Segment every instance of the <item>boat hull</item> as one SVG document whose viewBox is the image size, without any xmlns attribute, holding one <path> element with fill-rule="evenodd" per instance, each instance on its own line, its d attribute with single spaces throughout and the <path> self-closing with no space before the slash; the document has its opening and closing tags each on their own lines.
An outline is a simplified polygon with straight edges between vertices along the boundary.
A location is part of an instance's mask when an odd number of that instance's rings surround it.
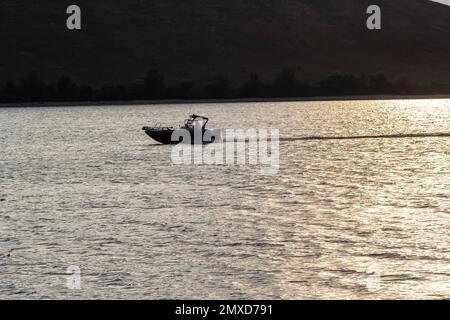
<svg viewBox="0 0 450 320">
<path fill-rule="evenodd" d="M 178 141 L 172 141 L 172 135 L 175 130 L 166 128 L 160 129 L 150 128 L 144 127 L 143 129 L 148 136 L 149 136 L 156 141 L 162 144 L 173 144 L 171 145 L 178 144 L 182 142 L 183 142 L 183 138 L 181 136 Z M 194 132 L 193 130 L 189 130 L 191 137 L 190 142 L 191 144 L 195 144 L 194 137 Z M 203 138 L 201 144 L 208 144 L 213 142 L 216 140 L 215 137 L 212 137 L 211 141 L 203 141 Z M 203 130 L 202 134 L 202 138 L 203 136 L 206 130 Z"/>
<path fill-rule="evenodd" d="M 167 129 L 165 130 L 160 130 L 148 129 L 144 128 L 145 133 L 153 139 L 158 142 L 164 144 L 177 144 L 180 143 L 176 141 L 172 141 L 172 134 L 174 130 Z"/>
</svg>

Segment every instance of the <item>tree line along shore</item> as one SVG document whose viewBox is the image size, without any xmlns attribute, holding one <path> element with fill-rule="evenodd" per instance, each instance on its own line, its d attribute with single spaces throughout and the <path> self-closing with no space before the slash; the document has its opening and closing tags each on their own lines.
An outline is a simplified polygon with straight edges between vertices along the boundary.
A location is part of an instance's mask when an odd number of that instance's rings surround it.
<svg viewBox="0 0 450 320">
<path fill-rule="evenodd" d="M 433 95 L 450 95 L 450 85 L 431 83 L 426 85 L 411 83 L 404 77 L 389 79 L 382 73 L 355 76 L 346 74 L 332 74 L 317 82 L 310 83 L 299 80 L 294 70 L 284 66 L 277 75 L 269 82 L 262 81 L 256 73 L 251 73 L 246 81 L 238 86 L 233 86 L 226 77 L 214 77 L 199 85 L 191 81 L 187 81 L 172 85 L 167 85 L 165 77 L 157 70 L 150 70 L 141 81 L 137 81 L 131 84 L 106 85 L 95 88 L 91 86 L 74 82 L 69 76 L 62 76 L 54 83 L 47 83 L 41 79 L 38 73 L 33 71 L 26 75 L 17 82 L 8 81 L 0 90 L 0 103 L 67 102 L 100 101 L 104 102 L 111 101 L 180 100 L 207 100 L 218 99 L 222 100 L 243 99 L 311 98 L 320 97 L 398 95 L 398 96 Z"/>
</svg>

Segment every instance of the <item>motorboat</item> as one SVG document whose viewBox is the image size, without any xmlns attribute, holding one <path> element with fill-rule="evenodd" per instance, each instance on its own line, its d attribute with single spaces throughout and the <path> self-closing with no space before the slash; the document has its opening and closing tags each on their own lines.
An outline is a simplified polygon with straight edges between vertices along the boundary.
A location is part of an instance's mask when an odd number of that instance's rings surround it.
<svg viewBox="0 0 450 320">
<path fill-rule="evenodd" d="M 215 142 L 215 136 L 213 133 L 207 140 L 204 133 L 207 131 L 206 126 L 209 120 L 207 117 L 194 114 L 185 120 L 183 125 L 176 129 L 170 126 L 164 126 L 158 125 L 151 127 L 146 126 L 142 128 L 146 134 L 156 141 L 162 144 L 176 144 L 184 142 L 185 143 L 197 144 L 198 143 L 203 144 Z"/>
</svg>

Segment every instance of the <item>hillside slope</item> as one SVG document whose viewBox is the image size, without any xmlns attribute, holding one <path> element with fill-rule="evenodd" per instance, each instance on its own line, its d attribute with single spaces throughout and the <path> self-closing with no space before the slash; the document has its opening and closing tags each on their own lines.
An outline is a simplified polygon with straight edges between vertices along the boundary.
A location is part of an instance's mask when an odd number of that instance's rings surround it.
<svg viewBox="0 0 450 320">
<path fill-rule="evenodd" d="M 0 3 L 0 30 L 1 40 L 0 85 L 7 80 L 15 80 L 34 69 L 45 79 L 51 81 L 65 73 L 79 82 L 93 85 L 129 83 L 142 78 L 147 70 L 157 68 L 171 83 L 187 80 L 204 81 L 217 76 L 226 76 L 236 84 L 247 78 L 250 72 L 256 72 L 264 79 L 269 79 L 285 65 L 296 69 L 299 78 L 310 81 L 320 79 L 332 73 L 371 74 L 382 71 L 390 78 L 405 76 L 412 81 L 424 83 L 437 82 L 450 84 L 450 8 L 425 0 L 376 0 L 383 11 L 383 30 L 370 32 L 366 27 L 366 8 L 373 2 L 364 0 L 264 0 L 228 1 L 198 0 L 189 2 L 142 0 L 121 1 L 117 0 L 75 1 L 82 8 L 83 30 L 74 32 L 65 28 L 66 8 L 73 1 L 47 0 L 36 1 L 22 0 L 5 0 Z"/>
</svg>

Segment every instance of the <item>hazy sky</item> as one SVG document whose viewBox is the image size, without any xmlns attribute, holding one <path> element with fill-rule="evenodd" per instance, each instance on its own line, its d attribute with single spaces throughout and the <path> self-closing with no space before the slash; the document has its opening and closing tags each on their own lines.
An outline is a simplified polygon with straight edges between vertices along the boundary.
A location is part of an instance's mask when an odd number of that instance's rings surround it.
<svg viewBox="0 0 450 320">
<path fill-rule="evenodd" d="M 443 3 L 449 5 L 450 5 L 450 0 L 431 0 L 433 1 Z"/>
</svg>

